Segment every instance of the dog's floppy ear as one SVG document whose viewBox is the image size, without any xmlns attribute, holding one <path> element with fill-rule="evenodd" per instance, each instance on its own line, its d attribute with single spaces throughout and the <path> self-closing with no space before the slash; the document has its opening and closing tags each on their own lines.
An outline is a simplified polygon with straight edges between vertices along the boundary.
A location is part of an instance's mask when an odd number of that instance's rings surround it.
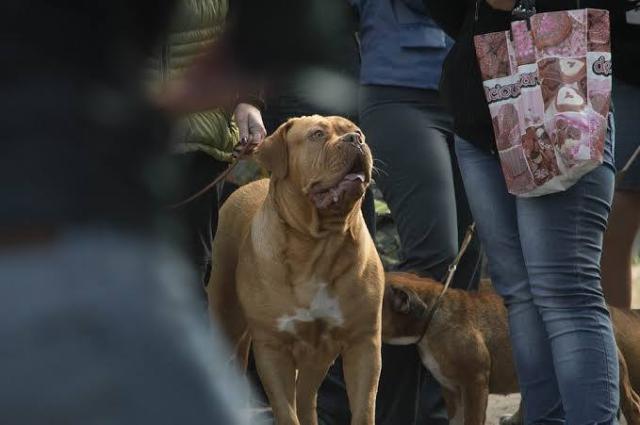
<svg viewBox="0 0 640 425">
<path fill-rule="evenodd" d="M 394 285 L 390 285 L 391 301 L 391 305 L 393 310 L 400 313 L 408 314 L 411 308 L 411 296 L 408 291 L 401 287 Z"/>
<path fill-rule="evenodd" d="M 287 133 L 293 124 L 294 119 L 290 119 L 283 124 L 260 144 L 255 153 L 255 157 L 258 162 L 271 173 L 273 177 L 280 178 L 286 177 L 288 170 L 288 150 L 286 140 Z"/>
<path fill-rule="evenodd" d="M 419 319 L 426 311 L 427 307 L 424 303 L 414 291 L 397 285 L 392 284 L 390 287 L 392 309 L 397 312 L 403 314 L 409 314 Z"/>
</svg>

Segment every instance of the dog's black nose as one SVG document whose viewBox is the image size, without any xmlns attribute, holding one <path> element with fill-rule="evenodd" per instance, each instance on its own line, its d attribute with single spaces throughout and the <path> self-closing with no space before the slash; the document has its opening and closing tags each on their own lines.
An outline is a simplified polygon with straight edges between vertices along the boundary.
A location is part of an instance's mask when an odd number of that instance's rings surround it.
<svg viewBox="0 0 640 425">
<path fill-rule="evenodd" d="M 361 144 L 363 143 L 363 139 L 361 134 L 357 132 L 346 133 L 342 138 L 342 141 L 349 143 L 356 144 Z"/>
</svg>

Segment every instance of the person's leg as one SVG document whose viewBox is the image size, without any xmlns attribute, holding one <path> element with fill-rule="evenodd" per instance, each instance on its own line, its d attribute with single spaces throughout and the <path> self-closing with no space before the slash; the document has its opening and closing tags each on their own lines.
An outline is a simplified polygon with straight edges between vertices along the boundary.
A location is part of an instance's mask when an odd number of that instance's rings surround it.
<svg viewBox="0 0 640 425">
<path fill-rule="evenodd" d="M 525 406 L 525 424 L 543 424 L 563 423 L 564 416 L 551 354 L 544 325 L 532 298 L 519 235 L 515 197 L 508 193 L 498 159 L 463 140 L 457 140 L 456 151 L 471 210 L 476 221 L 479 238 L 488 258 L 489 272 L 496 291 L 503 297 L 508 310 L 511 343 L 521 391 Z"/>
<path fill-rule="evenodd" d="M 401 244 L 401 262 L 398 268 L 439 279 L 443 279 L 450 261 L 456 256 L 458 235 L 456 216 L 454 184 L 447 133 L 434 127 L 427 113 L 413 105 L 395 102 L 362 106 L 361 125 L 374 156 L 376 165 L 379 171 L 375 177 L 376 183 L 389 207 L 398 230 Z"/>
<path fill-rule="evenodd" d="M 427 108 L 422 108 L 419 95 L 411 100 L 411 89 L 399 93 L 408 97 L 400 99 L 387 95 L 387 87 L 382 92 L 376 87 L 367 87 L 362 98 L 360 124 L 374 155 L 376 167 L 380 170 L 374 177 L 391 211 L 401 241 L 401 262 L 399 269 L 442 280 L 457 251 L 458 236 L 453 177 L 447 133 L 435 126 Z M 414 346 L 396 346 L 382 345 L 383 363 L 377 402 L 377 422 L 381 424 L 413 424 L 422 421 L 446 423 L 447 418 L 439 385 L 424 369 Z"/>
<path fill-rule="evenodd" d="M 606 301 L 611 305 L 621 308 L 631 308 L 632 298 L 632 281 L 631 270 L 634 242 L 637 235 L 640 230 L 640 191 L 634 191 L 616 190 L 614 200 L 607 230 L 605 234 L 601 264 L 602 270 L 602 285 Z"/>
<path fill-rule="evenodd" d="M 176 212 L 180 217 L 185 226 L 185 241 L 189 258 L 201 279 L 203 286 L 207 283 L 211 257 L 211 243 L 217 227 L 218 209 L 218 194 L 215 187 L 204 194 L 190 202 L 178 208 Z M 225 164 L 202 152 L 187 153 L 174 155 L 174 160 L 179 163 L 179 167 L 184 176 L 183 183 L 180 191 L 180 201 L 187 198 L 201 189 L 216 178 L 224 170 Z"/>
<path fill-rule="evenodd" d="M 603 238 L 613 194 L 614 173 L 612 165 L 604 164 L 588 174 L 566 191 L 536 198 L 518 198 L 517 203 L 520 236 L 534 303 L 543 320 L 547 335 L 544 345 L 550 347 L 567 423 L 573 425 L 615 423 L 619 401 L 618 368 L 617 354 L 610 316 L 606 307 L 600 283 L 599 265 Z"/>
<path fill-rule="evenodd" d="M 482 274 L 481 265 L 483 257 L 483 250 L 479 237 L 474 237 L 471 241 L 459 264 L 458 268 L 454 277 L 453 286 L 458 288 L 470 290 L 477 290 L 479 286 L 479 282 Z M 469 203 L 465 192 L 464 185 L 455 152 L 454 140 L 451 141 L 452 159 L 452 166 L 454 179 L 457 215 L 458 239 L 459 245 L 461 245 L 466 235 L 468 228 L 475 220 L 470 209 Z"/>
</svg>

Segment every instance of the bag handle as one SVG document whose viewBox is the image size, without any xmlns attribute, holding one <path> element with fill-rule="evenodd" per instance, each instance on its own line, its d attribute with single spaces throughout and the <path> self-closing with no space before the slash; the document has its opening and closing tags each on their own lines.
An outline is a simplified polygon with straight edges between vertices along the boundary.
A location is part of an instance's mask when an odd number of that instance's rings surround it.
<svg viewBox="0 0 640 425">
<path fill-rule="evenodd" d="M 530 17 L 536 13 L 535 0 L 520 0 L 512 12 L 512 17 L 513 15 L 514 20 L 526 20 L 528 21 Z"/>
</svg>

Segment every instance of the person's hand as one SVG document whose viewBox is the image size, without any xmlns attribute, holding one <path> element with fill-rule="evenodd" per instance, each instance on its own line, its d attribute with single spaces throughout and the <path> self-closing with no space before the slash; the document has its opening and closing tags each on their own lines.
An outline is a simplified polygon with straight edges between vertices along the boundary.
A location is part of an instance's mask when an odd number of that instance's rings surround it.
<svg viewBox="0 0 640 425">
<path fill-rule="evenodd" d="M 515 6 L 516 1 L 514 0 L 487 0 L 487 3 L 494 9 L 505 11 L 512 11 Z"/>
<path fill-rule="evenodd" d="M 237 156 L 250 154 L 263 140 L 266 135 L 266 130 L 263 123 L 260 110 L 252 105 L 245 103 L 241 103 L 236 106 L 234 113 L 235 120 L 239 129 L 240 142 L 237 146 L 234 153 Z"/>
</svg>

